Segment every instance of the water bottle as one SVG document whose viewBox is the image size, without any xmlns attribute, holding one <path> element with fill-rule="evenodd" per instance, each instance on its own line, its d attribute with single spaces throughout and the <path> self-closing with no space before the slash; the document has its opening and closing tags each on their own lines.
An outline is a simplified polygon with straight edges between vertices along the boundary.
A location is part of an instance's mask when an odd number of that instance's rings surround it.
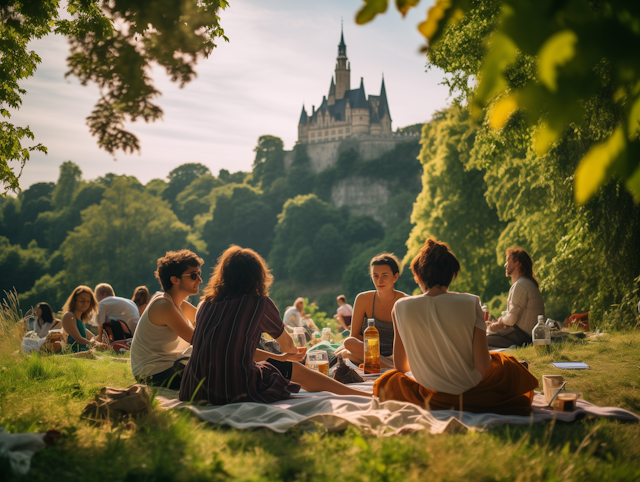
<svg viewBox="0 0 640 482">
<path fill-rule="evenodd" d="M 544 322 L 544 315 L 538 315 L 538 322 L 532 331 L 532 339 L 534 347 L 537 351 L 543 353 L 547 353 L 549 349 L 550 343 L 550 331 L 547 338 L 547 328 Z"/>
<path fill-rule="evenodd" d="M 549 318 L 546 321 L 545 325 L 546 329 L 546 336 L 550 341 L 551 344 L 551 333 L 553 329 L 555 326 L 555 321 Z"/>
<path fill-rule="evenodd" d="M 481 309 L 482 309 L 484 317 L 484 322 L 489 321 L 489 316 L 490 316 L 487 305 L 482 305 Z"/>
<path fill-rule="evenodd" d="M 371 318 L 367 320 L 368 326 L 363 335 L 364 341 L 364 374 L 375 374 L 380 373 L 380 352 L 379 333 L 374 324 L 374 319 Z"/>
<path fill-rule="evenodd" d="M 327 327 L 326 327 L 322 329 L 321 340 L 324 341 L 330 342 L 331 341 L 331 337 L 332 331 L 331 333 L 331 328 Z"/>
</svg>

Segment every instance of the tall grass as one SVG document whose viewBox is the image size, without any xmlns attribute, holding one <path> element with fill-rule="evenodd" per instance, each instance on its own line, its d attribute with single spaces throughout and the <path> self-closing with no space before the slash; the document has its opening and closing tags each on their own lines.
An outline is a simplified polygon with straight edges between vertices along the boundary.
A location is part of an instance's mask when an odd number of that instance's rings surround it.
<svg viewBox="0 0 640 482">
<path fill-rule="evenodd" d="M 24 316 L 20 307 L 17 293 L 14 289 L 13 291 L 5 292 L 5 297 L 0 304 L 0 357 L 4 357 L 20 349 L 21 342 L 25 331 L 24 326 Z"/>
</svg>

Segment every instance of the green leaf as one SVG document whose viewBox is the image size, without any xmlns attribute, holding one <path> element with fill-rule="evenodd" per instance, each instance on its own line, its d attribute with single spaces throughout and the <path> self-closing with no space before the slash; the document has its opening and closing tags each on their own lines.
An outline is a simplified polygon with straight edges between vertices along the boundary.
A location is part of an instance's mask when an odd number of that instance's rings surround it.
<svg viewBox="0 0 640 482">
<path fill-rule="evenodd" d="M 634 101 L 629 112 L 627 121 L 629 137 L 631 139 L 637 138 L 640 131 L 640 96 L 638 96 Z"/>
<path fill-rule="evenodd" d="M 556 33 L 547 39 L 538 53 L 538 67 L 539 79 L 547 88 L 553 92 L 557 91 L 558 87 L 557 83 L 558 69 L 574 58 L 576 53 L 575 45 L 578 41 L 578 37 L 574 31 L 568 29 Z"/>
<path fill-rule="evenodd" d="M 377 15 L 386 12 L 388 5 L 388 0 L 363 0 L 366 4 L 357 12 L 355 20 L 357 24 L 362 25 L 367 23 L 371 21 Z"/>
<path fill-rule="evenodd" d="M 408 11 L 412 8 L 416 7 L 420 2 L 420 0 L 396 0 L 396 6 L 398 10 L 402 15 L 404 17 L 405 17 Z"/>
<path fill-rule="evenodd" d="M 469 4 L 468 0 L 436 0 L 434 6 L 429 9 L 426 20 L 418 25 L 418 29 L 430 44 L 435 44 L 442 34 L 446 25 L 451 22 L 455 23 L 463 17 L 465 11 L 469 8 Z"/>
<path fill-rule="evenodd" d="M 625 184 L 627 188 L 631 193 L 636 203 L 640 203 L 640 165 L 629 179 L 628 178 Z"/>
<path fill-rule="evenodd" d="M 475 115 L 479 113 L 478 109 L 482 109 L 488 102 L 493 97 L 504 90 L 507 86 L 504 73 L 508 65 L 512 63 L 516 58 L 517 52 L 516 46 L 510 38 L 505 35 L 500 33 L 496 33 L 491 40 L 489 44 L 489 50 L 484 59 L 480 76 L 480 82 L 476 94 L 473 99 L 472 112 L 475 107 Z"/>
<path fill-rule="evenodd" d="M 582 159 L 575 173 L 574 192 L 575 199 L 578 204 L 583 204 L 587 202 L 608 179 L 612 172 L 613 165 L 619 158 L 619 156 L 624 155 L 626 147 L 626 141 L 623 128 L 619 126 L 610 137 L 604 141 L 593 146 Z"/>
</svg>

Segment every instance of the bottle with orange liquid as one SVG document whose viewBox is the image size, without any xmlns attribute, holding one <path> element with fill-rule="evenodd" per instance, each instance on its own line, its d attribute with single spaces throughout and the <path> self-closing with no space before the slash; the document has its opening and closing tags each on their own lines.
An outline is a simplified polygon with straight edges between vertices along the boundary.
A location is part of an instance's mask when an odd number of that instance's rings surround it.
<svg viewBox="0 0 640 482">
<path fill-rule="evenodd" d="M 373 374 L 380 373 L 380 352 L 379 333 L 374 324 L 374 319 L 367 319 L 368 326 L 363 335 L 364 341 L 364 374 Z"/>
</svg>

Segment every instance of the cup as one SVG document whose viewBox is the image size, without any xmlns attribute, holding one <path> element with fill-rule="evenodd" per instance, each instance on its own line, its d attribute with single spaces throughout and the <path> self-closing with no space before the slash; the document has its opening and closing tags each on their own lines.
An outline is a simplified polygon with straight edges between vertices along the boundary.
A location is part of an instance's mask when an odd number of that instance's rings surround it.
<svg viewBox="0 0 640 482">
<path fill-rule="evenodd" d="M 299 348 L 306 347 L 306 338 L 305 331 L 304 327 L 294 327 L 293 334 L 293 338 L 295 346 Z"/>
<path fill-rule="evenodd" d="M 554 401 L 552 408 L 557 411 L 570 412 L 575 410 L 578 396 L 576 392 L 567 391 L 563 391 L 558 395 Z"/>
<path fill-rule="evenodd" d="M 329 377 L 329 364 L 328 355 L 326 351 L 322 350 L 315 350 L 307 353 L 307 364 L 308 368 L 318 371 Z"/>
<path fill-rule="evenodd" d="M 307 350 L 307 347 L 297 347 L 298 353 L 303 354 L 305 354 Z"/>
<path fill-rule="evenodd" d="M 542 379 L 543 383 L 543 387 L 545 399 L 548 405 L 553 397 L 560 388 L 565 379 L 560 375 L 543 375 Z"/>
</svg>

